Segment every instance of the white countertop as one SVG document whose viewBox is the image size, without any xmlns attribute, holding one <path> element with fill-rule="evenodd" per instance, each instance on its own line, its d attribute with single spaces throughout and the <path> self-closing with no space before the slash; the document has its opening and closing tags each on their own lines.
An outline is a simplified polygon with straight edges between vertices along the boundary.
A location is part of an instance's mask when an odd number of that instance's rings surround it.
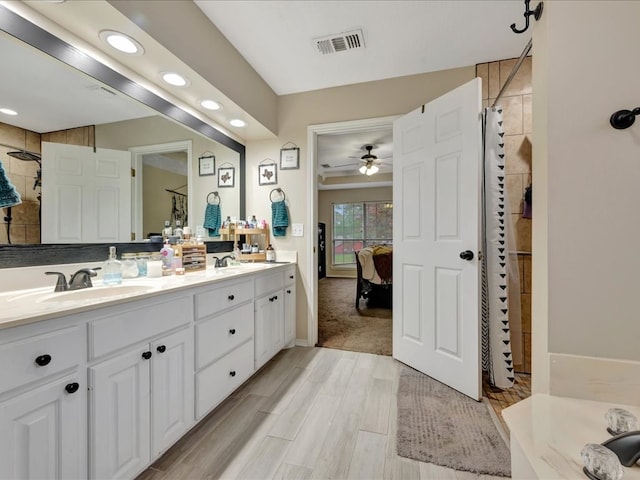
<svg viewBox="0 0 640 480">
<path fill-rule="evenodd" d="M 164 294 L 165 293 L 205 285 L 271 269 L 285 268 L 293 263 L 244 263 L 238 266 L 219 268 L 209 267 L 205 270 L 178 275 L 150 278 L 143 277 L 132 279 L 124 279 L 121 285 L 111 287 L 102 284 L 101 280 L 95 281 L 92 288 L 63 292 L 54 292 L 55 278 L 50 286 L 23 290 L 14 290 L 0 293 L 0 329 L 8 328 L 91 310 L 102 307 Z"/>
<path fill-rule="evenodd" d="M 582 470 L 583 465 L 580 453 L 586 443 L 600 443 L 612 437 L 606 430 L 607 422 L 604 417 L 608 409 L 614 407 L 624 408 L 640 418 L 640 407 L 537 394 L 503 410 L 502 414 L 510 430 L 510 434 L 519 444 L 539 479 L 587 479 Z M 624 480 L 640 479 L 640 466 L 636 465 L 629 468 L 624 467 Z"/>
</svg>

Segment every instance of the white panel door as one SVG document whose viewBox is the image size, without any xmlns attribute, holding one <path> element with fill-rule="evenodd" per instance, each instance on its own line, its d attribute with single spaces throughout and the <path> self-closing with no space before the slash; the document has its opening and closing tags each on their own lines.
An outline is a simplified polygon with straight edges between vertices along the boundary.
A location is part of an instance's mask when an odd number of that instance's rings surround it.
<svg viewBox="0 0 640 480">
<path fill-rule="evenodd" d="M 394 223 L 393 354 L 395 358 L 477 400 L 481 397 L 479 270 L 481 202 L 481 79 L 475 79 L 419 108 L 394 122 Z M 471 260 L 462 259 L 460 253 L 468 250 L 474 254 Z"/>
<path fill-rule="evenodd" d="M 98 148 L 95 152 L 89 147 L 42 142 L 42 243 L 101 243 L 130 241 L 132 229 L 131 220 L 131 152 Z"/>
<path fill-rule="evenodd" d="M 148 345 L 119 355 L 113 359 L 105 361 L 89 369 L 90 380 L 92 385 L 90 409 L 90 438 L 91 442 L 90 467 L 92 479 L 134 478 L 150 461 L 150 359 Z"/>
<path fill-rule="evenodd" d="M 29 391 L 24 394 L 0 404 L 0 479 L 86 479 L 86 385 L 74 374 Z"/>
<path fill-rule="evenodd" d="M 151 363 L 152 372 L 151 383 L 151 414 L 152 452 L 155 457 L 174 443 L 194 423 L 194 364 L 193 331 L 188 329 L 174 333 L 151 344 L 151 351 L 153 355 Z"/>
</svg>

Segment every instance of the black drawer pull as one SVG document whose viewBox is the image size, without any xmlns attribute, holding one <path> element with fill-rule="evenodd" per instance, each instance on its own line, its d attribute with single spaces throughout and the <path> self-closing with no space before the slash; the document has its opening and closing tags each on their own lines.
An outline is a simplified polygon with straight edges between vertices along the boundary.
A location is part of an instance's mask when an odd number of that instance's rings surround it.
<svg viewBox="0 0 640 480">
<path fill-rule="evenodd" d="M 273 302 L 275 299 L 275 297 L 270 297 L 269 300 L 271 302 Z"/>
<path fill-rule="evenodd" d="M 79 387 L 79 383 L 75 382 L 71 383 L 70 383 L 65 386 L 65 389 L 68 394 L 72 394 L 78 391 Z"/>
<path fill-rule="evenodd" d="M 229 374 L 231 377 L 235 377 L 236 373 L 236 371 L 233 371 L 233 370 L 229 372 Z"/>
<path fill-rule="evenodd" d="M 45 355 L 41 355 L 37 357 L 36 356 L 35 363 L 39 366 L 45 366 L 49 364 L 51 362 L 52 358 L 50 355 L 46 354 Z"/>
<path fill-rule="evenodd" d="M 287 290 L 286 293 L 291 294 L 292 293 L 291 290 Z"/>
<path fill-rule="evenodd" d="M 228 299 L 231 301 L 233 301 L 235 297 L 234 296 L 233 294 L 232 294 L 228 296 Z"/>
<path fill-rule="evenodd" d="M 229 332 L 231 335 L 235 335 L 236 331 L 236 330 L 237 329 L 233 328 L 229 330 Z"/>
<path fill-rule="evenodd" d="M 274 300 L 277 300 L 278 298 L 277 294 L 275 297 L 274 295 Z"/>
<path fill-rule="evenodd" d="M 294 279 L 294 276 L 292 275 L 289 276 L 290 279 Z"/>
<path fill-rule="evenodd" d="M 151 351 L 147 351 L 142 353 L 142 358 L 144 358 L 146 360 L 150 359 L 152 357 L 152 353 Z"/>
<path fill-rule="evenodd" d="M 164 353 L 166 351 L 166 347 L 165 345 L 161 345 L 157 347 L 157 351 L 160 353 Z"/>
</svg>

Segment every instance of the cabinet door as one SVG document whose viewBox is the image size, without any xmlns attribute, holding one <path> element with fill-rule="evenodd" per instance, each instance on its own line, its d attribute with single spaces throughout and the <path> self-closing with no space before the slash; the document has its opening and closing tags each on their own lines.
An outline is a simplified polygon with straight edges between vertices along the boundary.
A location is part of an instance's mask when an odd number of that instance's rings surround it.
<svg viewBox="0 0 640 480">
<path fill-rule="evenodd" d="M 151 426 L 152 452 L 154 458 L 174 443 L 194 423 L 194 363 L 193 332 L 190 328 L 175 333 L 155 342 L 151 346 L 153 357 L 151 363 L 151 389 Z"/>
<path fill-rule="evenodd" d="M 0 478 L 16 480 L 31 479 L 79 479 L 86 478 L 86 384 L 78 379 L 78 375 L 72 375 L 34 389 L 24 394 L 0 404 Z"/>
<path fill-rule="evenodd" d="M 255 305 L 255 328 L 254 332 L 255 360 L 255 368 L 256 370 L 266 363 L 271 357 L 272 342 L 271 337 L 271 328 L 273 312 L 272 306 L 271 295 L 266 295 L 256 300 Z"/>
<path fill-rule="evenodd" d="M 292 347 L 295 345 L 296 333 L 296 293 L 295 284 L 284 286 L 284 301 L 283 305 L 284 309 L 284 347 Z"/>
<path fill-rule="evenodd" d="M 283 348 L 284 342 L 283 292 L 280 290 L 274 293 L 266 295 L 256 300 L 255 317 L 255 368 L 258 369 Z"/>
<path fill-rule="evenodd" d="M 133 478 L 149 463 L 150 455 L 150 400 L 149 395 L 150 363 L 148 345 L 119 355 L 112 359 L 101 363 L 89 369 L 90 381 L 92 386 L 90 410 L 91 426 L 90 430 L 91 448 L 90 461 L 91 479 Z"/>
</svg>

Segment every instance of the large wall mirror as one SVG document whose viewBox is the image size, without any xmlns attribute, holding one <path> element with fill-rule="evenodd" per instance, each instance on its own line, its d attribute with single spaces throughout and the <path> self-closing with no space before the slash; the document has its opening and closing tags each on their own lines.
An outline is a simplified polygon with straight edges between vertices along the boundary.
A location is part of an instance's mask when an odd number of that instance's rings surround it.
<svg viewBox="0 0 640 480">
<path fill-rule="evenodd" d="M 0 115 L 0 161 L 21 192 L 24 206 L 14 208 L 13 214 L 3 209 L 4 217 L 13 217 L 10 225 L 3 223 L 0 244 L 3 255 L 14 246 L 23 258 L 50 244 L 77 244 L 142 241 L 151 234 L 160 232 L 165 220 L 187 223 L 194 229 L 203 223 L 208 203 L 219 204 L 222 216 L 244 217 L 245 147 L 205 123 L 5 8 L 0 5 L 0 58 L 7 69 L 0 87 L 0 107 L 6 106 L 19 111 L 15 116 Z M 125 225 L 116 238 L 104 238 L 97 227 L 98 235 L 88 234 L 80 216 L 91 208 L 101 210 L 100 205 L 88 205 L 77 197 L 57 195 L 68 202 L 52 201 L 60 172 L 54 169 L 52 158 L 73 155 L 67 151 L 81 155 L 98 155 L 105 152 L 122 152 L 123 158 L 136 168 L 136 177 L 125 182 L 121 194 L 105 198 L 106 219 L 113 220 L 113 215 L 120 216 Z M 232 175 L 233 184 L 221 185 L 218 173 L 220 167 Z M 89 213 L 88 218 L 96 220 L 96 215 Z"/>
</svg>

